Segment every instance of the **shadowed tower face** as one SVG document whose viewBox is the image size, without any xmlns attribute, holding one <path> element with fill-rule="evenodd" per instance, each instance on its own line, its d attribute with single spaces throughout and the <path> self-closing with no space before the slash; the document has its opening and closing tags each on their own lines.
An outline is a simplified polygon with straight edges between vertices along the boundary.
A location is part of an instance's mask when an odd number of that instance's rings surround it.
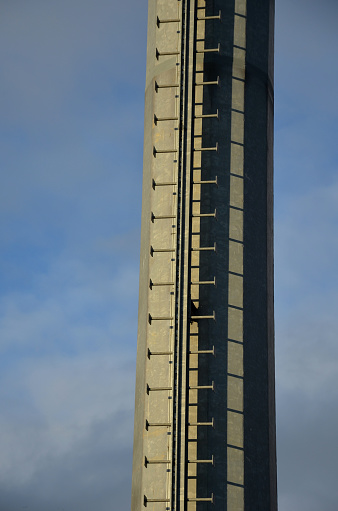
<svg viewBox="0 0 338 511">
<path fill-rule="evenodd" d="M 276 485 L 274 376 L 272 171 L 273 167 L 273 56 L 274 0 L 149 0 L 148 32 L 140 284 L 132 501 L 132 511 L 140 511 L 146 508 L 156 511 L 273 511 L 277 510 Z"/>
</svg>

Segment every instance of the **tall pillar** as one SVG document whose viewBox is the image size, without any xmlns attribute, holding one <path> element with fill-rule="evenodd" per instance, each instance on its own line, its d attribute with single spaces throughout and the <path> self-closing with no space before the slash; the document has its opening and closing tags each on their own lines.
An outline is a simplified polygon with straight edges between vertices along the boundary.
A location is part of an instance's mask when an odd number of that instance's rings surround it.
<svg viewBox="0 0 338 511">
<path fill-rule="evenodd" d="M 276 484 L 273 285 L 273 68 L 274 0 L 149 0 L 147 66 L 145 109 L 142 224 L 134 447 L 132 494 L 132 510 L 173 511 L 277 511 Z"/>
</svg>

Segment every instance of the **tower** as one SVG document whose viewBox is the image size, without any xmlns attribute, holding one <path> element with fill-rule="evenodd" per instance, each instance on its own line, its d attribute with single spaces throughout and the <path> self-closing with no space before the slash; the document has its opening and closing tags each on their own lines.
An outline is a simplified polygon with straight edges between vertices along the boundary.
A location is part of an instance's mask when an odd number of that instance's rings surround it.
<svg viewBox="0 0 338 511">
<path fill-rule="evenodd" d="M 147 64 L 145 107 L 144 160 L 138 342 L 132 498 L 132 511 L 140 511 L 146 508 L 156 511 L 197 511 L 213 509 L 220 511 L 273 511 L 277 510 L 275 436 L 273 281 L 273 70 L 274 0 L 149 0 Z"/>
</svg>

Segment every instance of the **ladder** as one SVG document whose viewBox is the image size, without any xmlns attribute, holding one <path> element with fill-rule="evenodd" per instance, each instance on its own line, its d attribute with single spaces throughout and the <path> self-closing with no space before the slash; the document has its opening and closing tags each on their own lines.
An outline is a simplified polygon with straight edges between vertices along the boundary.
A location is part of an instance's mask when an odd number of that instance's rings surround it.
<svg viewBox="0 0 338 511">
<path fill-rule="evenodd" d="M 212 478 L 216 452 L 200 457 L 209 430 L 215 428 L 215 417 L 200 413 L 199 404 L 204 402 L 204 413 L 208 408 L 205 403 L 213 399 L 217 384 L 203 368 L 204 361 L 217 355 L 217 348 L 207 340 L 208 325 L 217 321 L 215 309 L 206 310 L 203 298 L 205 288 L 210 294 L 217 285 L 217 276 L 205 271 L 203 265 L 207 257 L 210 264 L 216 266 L 218 248 L 216 239 L 211 239 L 219 213 L 208 198 L 214 195 L 204 191 L 212 187 L 218 188 L 219 180 L 216 172 L 210 177 L 210 166 L 206 175 L 202 161 L 215 161 L 220 151 L 220 140 L 205 142 L 203 134 L 208 123 L 217 123 L 220 117 L 219 109 L 206 110 L 203 99 L 207 89 L 223 87 L 219 76 L 205 77 L 204 62 L 206 54 L 220 55 L 221 45 L 208 46 L 205 35 L 208 24 L 222 22 L 222 11 L 210 14 L 207 0 L 168 0 L 159 4 L 153 22 L 156 26 L 156 35 L 154 57 L 155 65 L 164 70 L 154 79 L 152 91 L 153 115 L 151 181 L 151 211 L 149 219 L 149 279 L 147 325 L 147 356 L 145 384 L 144 445 L 142 480 L 143 490 L 142 507 L 157 511 L 194 511 L 208 508 L 215 502 L 214 493 L 201 494 L 198 488 L 198 478 L 202 475 Z M 233 243 L 241 243 L 234 234 Z M 243 412 L 236 410 L 228 411 L 234 414 Z M 237 487 L 243 484 L 232 483 Z M 235 305 L 234 310 L 241 309 Z"/>
</svg>

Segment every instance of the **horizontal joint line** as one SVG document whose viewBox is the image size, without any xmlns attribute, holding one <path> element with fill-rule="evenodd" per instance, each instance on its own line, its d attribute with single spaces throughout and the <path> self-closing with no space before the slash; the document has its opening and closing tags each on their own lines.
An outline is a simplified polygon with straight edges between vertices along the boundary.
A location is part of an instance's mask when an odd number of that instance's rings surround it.
<svg viewBox="0 0 338 511">
<path fill-rule="evenodd" d="M 244 380 L 244 378 L 245 377 L 241 376 L 231 373 L 228 372 L 227 375 L 231 377 L 238 378 L 236 379 Z"/>
<path fill-rule="evenodd" d="M 241 341 L 236 340 L 228 338 L 227 341 L 230 342 L 241 345 L 243 345 L 243 342 Z"/>
<path fill-rule="evenodd" d="M 240 78 L 235 76 L 232 76 L 232 79 L 243 82 L 244 83 L 245 83 L 245 79 Z"/>
<path fill-rule="evenodd" d="M 231 111 L 234 112 L 239 113 L 244 115 L 245 112 L 241 110 L 233 108 L 231 108 Z"/>
<path fill-rule="evenodd" d="M 239 307 L 231 304 L 228 304 L 228 307 L 234 309 L 242 311 L 244 310 L 243 307 Z"/>
<path fill-rule="evenodd" d="M 235 12 L 235 14 L 234 12 L 235 16 L 241 17 L 246 19 L 247 17 L 248 16 Z"/>
<path fill-rule="evenodd" d="M 229 238 L 229 241 L 231 241 L 244 245 L 244 242 L 241 240 L 237 240 L 233 238 Z"/>
<path fill-rule="evenodd" d="M 227 447 L 230 448 L 236 449 L 242 451 L 244 451 L 244 448 L 243 447 L 239 447 L 231 444 L 227 444 Z"/>
<path fill-rule="evenodd" d="M 244 210 L 245 209 L 234 206 L 230 204 L 229 207 L 231 209 L 232 209 L 236 210 L 241 211 L 243 212 Z"/>
<path fill-rule="evenodd" d="M 244 485 L 238 483 L 230 482 L 232 481 L 227 481 L 227 484 L 238 487 L 243 488 L 244 488 Z"/>
<path fill-rule="evenodd" d="M 237 273 L 238 272 L 228 271 L 229 274 L 241 277 L 243 277 L 243 274 Z"/>
<path fill-rule="evenodd" d="M 246 47 L 244 47 L 237 45 L 234 44 L 233 47 L 241 50 L 246 51 Z"/>
<path fill-rule="evenodd" d="M 242 415 L 244 415 L 244 412 L 242 411 L 237 410 L 229 408 L 227 408 L 227 411 L 235 413 Z"/>
</svg>

